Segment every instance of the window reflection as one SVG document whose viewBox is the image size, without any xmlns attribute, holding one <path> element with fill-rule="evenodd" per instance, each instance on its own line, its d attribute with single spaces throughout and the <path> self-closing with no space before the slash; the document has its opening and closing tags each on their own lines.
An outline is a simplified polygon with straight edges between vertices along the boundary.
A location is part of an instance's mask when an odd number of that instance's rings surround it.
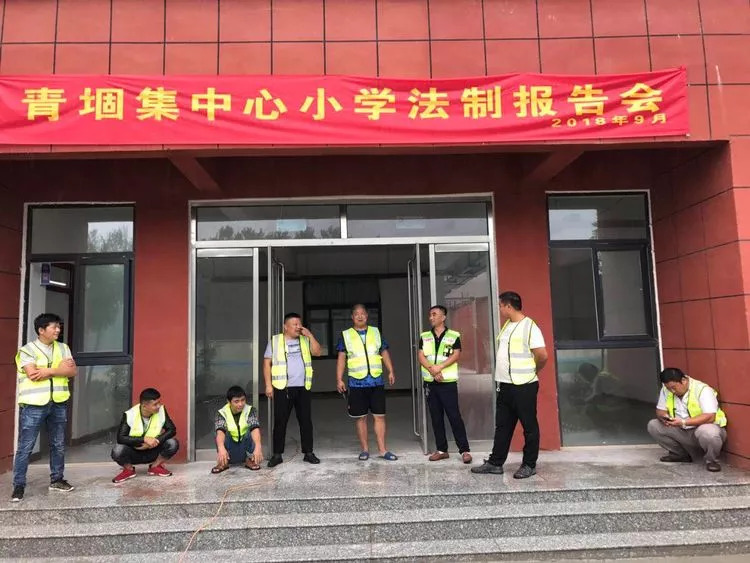
<svg viewBox="0 0 750 563">
<path fill-rule="evenodd" d="M 550 240 L 585 240 L 608 239 L 648 239 L 648 224 L 646 214 L 646 202 L 645 195 L 638 194 L 587 196 L 549 196 L 549 217 Z"/>
<path fill-rule="evenodd" d="M 656 347 L 626 348 L 559 350 L 556 354 L 559 401 L 563 446 L 589 445 L 634 444 L 650 443 L 645 427 L 653 415 L 658 392 L 658 360 Z"/>
<path fill-rule="evenodd" d="M 216 241 L 231 240 L 298 239 L 320 239 L 337 238 L 341 236 L 339 207 L 335 205 L 312 205 L 308 206 L 279 206 L 207 207 L 197 209 L 197 240 L 212 240 Z"/>
<path fill-rule="evenodd" d="M 33 208 L 31 212 L 31 254 L 67 254 L 121 252 L 131 252 L 133 248 L 133 207 L 103 206 L 94 207 L 55 207 Z"/>
</svg>

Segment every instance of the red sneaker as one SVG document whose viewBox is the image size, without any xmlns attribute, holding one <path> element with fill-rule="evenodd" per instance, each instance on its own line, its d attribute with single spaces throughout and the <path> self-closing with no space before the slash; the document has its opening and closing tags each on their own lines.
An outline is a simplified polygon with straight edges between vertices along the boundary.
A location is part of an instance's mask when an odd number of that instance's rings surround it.
<svg viewBox="0 0 750 563">
<path fill-rule="evenodd" d="M 148 475 L 153 476 L 165 477 L 172 476 L 172 472 L 166 469 L 163 464 L 160 464 L 156 466 L 149 466 Z"/>
<path fill-rule="evenodd" d="M 112 480 L 113 483 L 117 484 L 132 478 L 136 477 L 136 472 L 134 468 L 132 469 L 124 469 L 116 476 Z"/>
</svg>

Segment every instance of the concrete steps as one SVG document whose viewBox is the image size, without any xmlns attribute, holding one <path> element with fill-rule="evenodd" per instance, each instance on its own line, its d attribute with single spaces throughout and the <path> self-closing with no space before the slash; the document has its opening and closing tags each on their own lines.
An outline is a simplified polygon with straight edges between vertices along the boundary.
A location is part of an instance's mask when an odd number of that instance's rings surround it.
<svg viewBox="0 0 750 563">
<path fill-rule="evenodd" d="M 226 501 L 215 518 L 220 502 L 177 502 L 78 507 L 15 507 L 11 510 L 0 510 L 0 558 L 37 557 L 43 553 L 67 560 L 79 558 L 145 560 L 176 560 L 187 546 L 196 529 L 203 528 L 190 545 L 189 561 L 225 553 L 230 557 L 240 556 L 269 561 L 378 559 L 393 560 L 423 557 L 434 559 L 606 557 L 681 554 L 689 546 L 689 554 L 750 553 L 750 483 L 681 485 L 676 487 L 646 486 L 520 490 L 510 489 L 479 493 L 438 491 L 420 494 L 366 495 L 311 498 L 260 498 Z"/>
</svg>

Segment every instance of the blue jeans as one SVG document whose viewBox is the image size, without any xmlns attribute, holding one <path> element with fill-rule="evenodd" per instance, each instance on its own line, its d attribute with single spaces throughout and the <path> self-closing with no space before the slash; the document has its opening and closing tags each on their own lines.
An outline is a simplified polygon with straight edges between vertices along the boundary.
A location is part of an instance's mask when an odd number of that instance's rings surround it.
<svg viewBox="0 0 750 563">
<path fill-rule="evenodd" d="M 19 423 L 18 444 L 14 459 L 13 478 L 13 485 L 25 487 L 29 459 L 43 423 L 46 423 L 49 438 L 50 458 L 50 480 L 54 482 L 63 478 L 64 468 L 65 431 L 67 420 L 67 403 L 55 403 L 51 401 L 46 405 L 42 406 L 26 405 L 20 405 L 19 412 Z"/>
<path fill-rule="evenodd" d="M 255 446 L 249 431 L 242 439 L 240 442 L 235 442 L 227 432 L 225 435 L 225 440 L 224 445 L 229 455 L 229 464 L 243 464 L 248 457 L 252 456 Z"/>
</svg>

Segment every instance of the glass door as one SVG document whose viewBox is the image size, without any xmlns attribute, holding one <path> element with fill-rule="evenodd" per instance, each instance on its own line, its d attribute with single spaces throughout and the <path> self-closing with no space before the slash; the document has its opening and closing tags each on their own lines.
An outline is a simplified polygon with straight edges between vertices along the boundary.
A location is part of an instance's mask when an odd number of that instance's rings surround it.
<svg viewBox="0 0 750 563">
<path fill-rule="evenodd" d="M 448 311 L 447 326 L 461 333 L 461 356 L 459 364 L 459 401 L 469 440 L 483 440 L 492 439 L 494 424 L 494 386 L 493 377 L 495 325 L 495 309 L 492 290 L 489 249 L 489 243 L 463 243 L 459 244 L 430 244 L 430 283 L 431 303 L 445 306 Z"/>
<path fill-rule="evenodd" d="M 419 337 L 423 323 L 423 318 L 422 266 L 419 245 L 416 244 L 412 259 L 408 261 L 407 271 L 409 312 L 410 360 L 410 367 L 412 400 L 413 432 L 420 442 L 423 453 L 427 453 L 428 449 L 427 439 L 428 435 L 427 413 L 425 392 L 422 379 L 420 366 L 417 359 L 417 355 L 419 348 Z"/>
<path fill-rule="evenodd" d="M 259 364 L 258 331 L 258 253 L 256 249 L 198 249 L 196 254 L 195 333 L 195 362 L 193 434 L 194 450 L 214 450 L 214 420 L 216 413 L 226 402 L 226 391 L 230 386 L 239 385 L 245 389 L 249 400 L 257 410 L 259 401 L 259 374 L 256 368 Z"/>
</svg>

